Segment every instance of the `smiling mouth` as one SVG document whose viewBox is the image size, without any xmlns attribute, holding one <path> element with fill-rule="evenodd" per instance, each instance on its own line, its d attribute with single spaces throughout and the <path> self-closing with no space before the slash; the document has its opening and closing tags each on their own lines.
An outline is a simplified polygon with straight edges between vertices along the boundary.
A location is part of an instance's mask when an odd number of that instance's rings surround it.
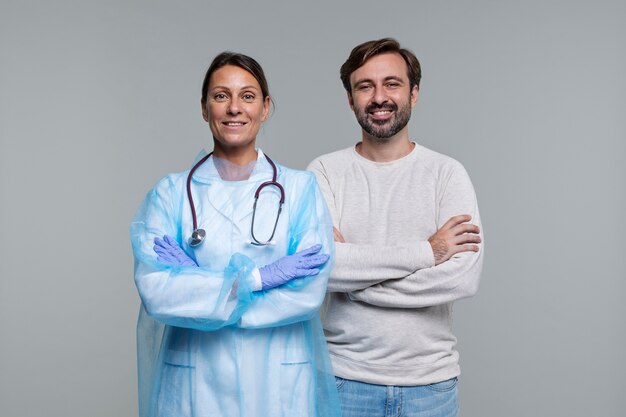
<svg viewBox="0 0 626 417">
<path fill-rule="evenodd" d="M 394 109 L 377 109 L 368 112 L 369 118 L 373 123 L 378 124 L 384 124 L 392 120 L 394 112 Z"/>
<path fill-rule="evenodd" d="M 224 125 L 230 127 L 238 127 L 242 126 L 246 124 L 245 122 L 223 122 Z"/>
<path fill-rule="evenodd" d="M 386 119 L 397 110 L 396 106 L 390 103 L 385 103 L 379 105 L 371 104 L 365 109 L 368 114 L 375 119 Z"/>
</svg>

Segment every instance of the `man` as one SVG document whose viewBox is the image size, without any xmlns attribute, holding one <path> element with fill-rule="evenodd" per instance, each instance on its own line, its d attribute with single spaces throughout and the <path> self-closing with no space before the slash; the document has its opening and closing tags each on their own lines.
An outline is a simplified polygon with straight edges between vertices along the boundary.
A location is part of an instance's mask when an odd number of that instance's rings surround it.
<svg viewBox="0 0 626 417">
<path fill-rule="evenodd" d="M 333 217 L 336 244 L 336 264 L 331 274 L 326 302 L 322 312 L 325 332 L 341 399 L 343 417 L 396 416 L 456 416 L 458 411 L 456 379 L 460 372 L 455 338 L 451 331 L 452 304 L 456 300 L 473 295 L 477 290 L 482 264 L 480 220 L 474 191 L 467 173 L 459 162 L 410 141 L 407 123 L 418 99 L 421 70 L 417 58 L 393 39 L 386 38 L 361 44 L 354 48 L 339 72 L 351 106 L 362 129 L 362 140 L 353 147 L 319 157 L 308 166 L 316 175 Z"/>
</svg>

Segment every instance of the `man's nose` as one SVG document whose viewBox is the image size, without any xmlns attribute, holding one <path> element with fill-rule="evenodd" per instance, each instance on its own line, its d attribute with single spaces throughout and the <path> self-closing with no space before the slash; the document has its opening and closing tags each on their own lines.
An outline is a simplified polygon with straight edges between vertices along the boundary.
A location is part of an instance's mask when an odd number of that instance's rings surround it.
<svg viewBox="0 0 626 417">
<path fill-rule="evenodd" d="M 372 100 L 375 103 L 380 105 L 385 103 L 388 101 L 388 97 L 385 90 L 382 88 L 377 88 L 374 90 L 374 94 Z"/>
</svg>

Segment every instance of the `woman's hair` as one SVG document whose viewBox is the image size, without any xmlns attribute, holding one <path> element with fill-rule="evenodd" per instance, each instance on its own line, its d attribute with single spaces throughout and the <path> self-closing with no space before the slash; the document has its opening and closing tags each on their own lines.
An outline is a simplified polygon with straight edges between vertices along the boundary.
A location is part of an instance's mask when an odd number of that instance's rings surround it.
<svg viewBox="0 0 626 417">
<path fill-rule="evenodd" d="M 350 75 L 372 57 L 384 53 L 398 53 L 404 60 L 407 66 L 407 71 L 411 89 L 415 86 L 419 87 L 421 76 L 421 69 L 419 61 L 411 51 L 400 47 L 399 42 L 392 38 L 383 38 L 383 39 L 365 42 L 355 47 L 346 61 L 340 68 L 340 77 L 344 87 L 349 94 L 351 94 Z"/>
<path fill-rule="evenodd" d="M 225 66 L 230 65 L 239 67 L 247 71 L 256 79 L 260 86 L 264 100 L 269 94 L 269 90 L 267 81 L 263 69 L 257 61 L 247 55 L 226 51 L 221 53 L 214 58 L 207 71 L 202 86 L 202 95 L 201 102 L 206 104 L 209 85 L 211 75 L 217 70 Z"/>
</svg>

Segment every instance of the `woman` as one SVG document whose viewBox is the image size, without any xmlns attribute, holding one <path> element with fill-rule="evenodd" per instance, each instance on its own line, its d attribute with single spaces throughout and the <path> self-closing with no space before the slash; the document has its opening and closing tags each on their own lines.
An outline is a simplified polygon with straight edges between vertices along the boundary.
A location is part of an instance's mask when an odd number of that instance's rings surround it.
<svg viewBox="0 0 626 417">
<path fill-rule="evenodd" d="M 190 171 L 168 175 L 155 186 L 139 209 L 131 225 L 131 237 L 135 259 L 135 280 L 142 302 L 138 323 L 139 415 L 154 417 L 177 416 L 212 417 L 339 416 L 338 400 L 318 314 L 324 296 L 331 263 L 328 256 L 333 250 L 332 222 L 312 174 L 289 169 L 276 164 L 255 146 L 258 130 L 267 117 L 271 101 L 263 70 L 256 61 L 245 55 L 227 52 L 216 57 L 207 71 L 202 88 L 202 114 L 213 135 L 214 151 L 198 161 Z"/>
</svg>

